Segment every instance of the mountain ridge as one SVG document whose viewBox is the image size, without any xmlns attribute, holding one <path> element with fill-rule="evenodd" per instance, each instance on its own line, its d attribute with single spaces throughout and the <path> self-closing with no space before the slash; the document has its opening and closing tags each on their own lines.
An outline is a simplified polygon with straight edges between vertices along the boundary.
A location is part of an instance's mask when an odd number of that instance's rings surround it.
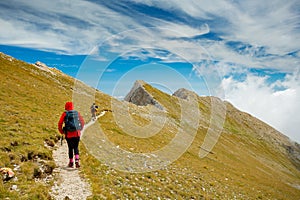
<svg viewBox="0 0 300 200">
<path fill-rule="evenodd" d="M 268 124 L 262 121 L 248 113 L 240 111 L 227 101 L 222 101 L 226 106 L 226 110 L 227 114 L 238 113 L 242 117 L 235 117 L 235 119 L 239 119 L 238 123 L 242 124 L 246 124 L 252 127 L 257 134 L 257 136 L 264 140 L 264 137 L 266 141 L 271 140 L 280 148 L 284 149 L 295 163 L 296 167 L 300 170 L 300 146 L 297 142 L 293 141 L 287 136 L 277 130 Z M 130 92 L 126 95 L 125 101 L 131 100 L 131 94 L 137 95 L 135 94 L 144 93 L 142 94 L 148 93 L 145 88 L 140 86 L 146 85 L 147 83 L 141 80 L 137 80 L 134 84 Z M 182 99 L 189 100 L 187 99 L 197 96 L 199 100 L 202 98 L 195 93 L 195 92 L 188 90 L 184 88 L 177 89 L 172 95 L 178 97 Z M 144 99 L 140 99 L 140 101 L 128 101 L 137 105 L 146 105 L 151 104 L 156 101 L 151 94 L 147 95 L 152 99 L 149 101 Z M 260 129 L 266 129 L 270 130 L 266 133 L 263 133 Z M 217 98 L 215 97 L 208 97 L 211 98 Z"/>
<path fill-rule="evenodd" d="M 101 110 L 110 110 L 96 124 L 87 129 L 80 146 L 82 166 L 80 173 L 89 180 L 93 190 L 93 195 L 88 199 L 101 199 L 105 198 L 118 199 L 122 198 L 135 199 L 153 199 L 157 198 L 182 199 L 297 199 L 300 195 L 299 144 L 292 142 L 286 137 L 268 125 L 246 113 L 240 111 L 230 104 L 211 97 L 196 97 L 198 108 L 200 112 L 199 126 L 189 124 L 195 114 L 191 111 L 185 120 L 181 120 L 182 112 L 179 105 L 182 101 L 189 104 L 187 100 L 164 93 L 148 84 L 144 83 L 143 88 L 152 98 L 163 106 L 164 110 L 158 109 L 154 105 L 142 106 L 120 101 L 112 97 L 94 89 L 62 73 L 53 74 L 32 65 L 2 54 L 0 58 L 1 76 L 2 82 L 0 104 L 2 108 L 0 115 L 1 130 L 0 165 L 16 169 L 17 180 L 11 181 L 0 185 L 0 197 L 14 199 L 49 199 L 49 182 L 42 181 L 51 174 L 37 173 L 53 168 L 53 158 L 51 153 L 59 138 L 57 130 L 57 122 L 66 101 L 72 100 L 76 102 L 75 106 L 82 114 L 86 121 L 90 121 L 89 105 L 94 99 Z M 183 136 L 191 137 L 191 131 L 196 131 L 189 146 L 185 150 L 177 159 L 151 172 L 151 165 L 144 165 L 148 172 L 133 173 L 117 170 L 114 165 L 105 159 L 114 159 L 126 166 L 126 158 L 119 154 L 118 158 L 113 158 L 111 153 L 124 150 L 137 154 L 145 152 L 146 156 L 154 153 L 168 145 L 182 129 Z M 199 158 L 199 151 L 208 131 L 215 128 L 210 126 L 213 101 L 226 106 L 226 115 L 222 132 L 215 145 L 204 158 Z M 130 121 L 145 129 L 157 130 L 157 134 L 142 135 L 138 130 L 129 135 L 124 128 Z M 108 152 L 105 148 L 108 143 L 115 144 L 112 152 Z M 93 137 L 97 132 L 106 136 L 97 141 Z M 173 147 L 183 147 L 185 137 Z M 121 114 L 120 123 L 116 119 L 116 114 Z M 11 190 L 13 185 L 17 185 L 18 190 Z M 95 147 L 90 145 L 87 141 L 95 142 Z M 216 122 L 219 118 L 218 112 L 216 115 Z M 134 159 L 132 155 L 128 154 L 129 158 Z M 99 155 L 98 151 L 105 153 Z"/>
</svg>

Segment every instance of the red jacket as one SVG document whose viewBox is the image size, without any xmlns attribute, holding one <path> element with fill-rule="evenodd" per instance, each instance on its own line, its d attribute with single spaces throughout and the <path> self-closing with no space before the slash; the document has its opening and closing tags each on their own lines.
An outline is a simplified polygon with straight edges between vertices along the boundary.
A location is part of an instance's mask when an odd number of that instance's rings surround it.
<svg viewBox="0 0 300 200">
<path fill-rule="evenodd" d="M 58 129 L 61 134 L 65 134 L 63 130 L 64 119 L 66 115 L 66 112 L 62 113 L 62 114 L 58 123 Z M 67 138 L 78 137 L 80 137 L 81 131 L 79 130 L 76 131 L 68 132 L 66 135 Z M 74 106 L 72 102 L 66 102 L 65 106 L 65 110 L 67 111 L 74 110 Z M 82 117 L 78 111 L 78 113 L 80 122 L 82 126 L 83 129 L 84 126 L 84 121 Z"/>
</svg>

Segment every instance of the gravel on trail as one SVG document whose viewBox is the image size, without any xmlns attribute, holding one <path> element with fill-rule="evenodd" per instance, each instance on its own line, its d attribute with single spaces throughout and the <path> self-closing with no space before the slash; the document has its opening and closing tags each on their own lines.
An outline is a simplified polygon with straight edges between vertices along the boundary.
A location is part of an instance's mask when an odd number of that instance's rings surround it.
<svg viewBox="0 0 300 200">
<path fill-rule="evenodd" d="M 74 200 L 85 200 L 88 196 L 92 195 L 91 188 L 89 184 L 80 174 L 80 169 L 72 168 L 67 166 L 69 161 L 68 156 L 68 148 L 65 139 L 61 146 L 61 142 L 57 143 L 58 148 L 53 151 L 53 157 L 57 167 L 53 171 L 59 176 L 54 183 L 54 185 L 51 190 L 51 196 L 56 200 L 63 200 L 67 199 Z M 105 114 L 105 110 L 98 115 L 96 120 L 93 120 L 86 124 L 82 131 L 81 135 L 83 135 L 85 129 L 95 123 L 97 119 Z"/>
<path fill-rule="evenodd" d="M 57 150 L 53 151 L 53 157 L 57 167 L 55 170 L 55 173 L 58 173 L 58 178 L 55 182 L 51 192 L 52 197 L 57 200 L 63 200 L 67 199 L 76 200 L 83 200 L 87 198 L 88 196 L 92 195 L 89 183 L 80 176 L 79 171 L 81 169 L 72 168 L 68 167 L 68 148 L 66 142 L 67 141 L 64 141 L 62 146 L 59 146 Z"/>
</svg>

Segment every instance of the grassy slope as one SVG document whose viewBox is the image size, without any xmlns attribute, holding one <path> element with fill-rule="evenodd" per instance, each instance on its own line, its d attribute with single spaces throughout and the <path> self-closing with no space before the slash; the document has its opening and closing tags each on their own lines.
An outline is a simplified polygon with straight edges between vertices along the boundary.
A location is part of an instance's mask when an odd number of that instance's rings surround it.
<svg viewBox="0 0 300 200">
<path fill-rule="evenodd" d="M 0 166 L 9 167 L 13 169 L 18 165 L 20 170 L 15 170 L 18 179 L 13 181 L 11 180 L 4 183 L 0 182 L 0 200 L 9 197 L 12 199 L 49 199 L 49 185 L 41 181 L 35 179 L 34 173 L 40 168 L 41 164 L 52 169 L 55 165 L 52 156 L 52 149 L 45 146 L 44 142 L 53 143 L 57 142 L 60 136 L 57 130 L 57 123 L 61 114 L 64 110 L 64 105 L 67 100 L 71 102 L 74 88 L 74 79 L 66 75 L 55 69 L 51 69 L 53 73 L 42 70 L 32 65 L 12 58 L 1 53 L 0 56 L 0 78 L 1 82 L 0 93 L 0 105 L 1 109 L 0 116 L 0 133 L 1 137 L 0 144 Z M 89 105 L 81 105 L 80 111 L 86 121 L 90 121 Z M 94 90 L 85 86 L 79 82 L 77 88 L 84 90 L 92 94 Z M 12 185 L 18 185 L 18 191 L 10 191 Z M 100 93 L 95 96 L 102 95 Z"/>
<path fill-rule="evenodd" d="M 255 123 L 251 117 L 249 122 L 241 120 L 246 116 L 227 104 L 227 115 L 224 131 L 212 153 L 202 160 L 198 156 L 200 146 L 206 133 L 210 110 L 210 98 L 199 98 L 199 107 L 205 116 L 194 141 L 186 153 L 175 162 L 163 169 L 154 172 L 140 173 L 127 173 L 117 171 L 101 163 L 88 153 L 83 143 L 80 144 L 82 160 L 82 172 L 91 182 L 94 194 L 91 199 L 115 198 L 144 199 L 157 199 L 157 197 L 183 199 L 235 199 L 297 199 L 300 195 L 300 191 L 288 184 L 295 184 L 300 185 L 300 174 L 284 152 L 274 144 L 258 137 L 260 131 L 271 130 L 263 125 L 259 127 L 249 127 L 250 123 Z M 38 168 L 38 164 L 33 157 L 39 157 L 48 165 L 53 165 L 51 150 L 44 146 L 44 140 L 56 142 L 59 136 L 56 129 L 58 118 L 63 110 L 65 102 L 72 99 L 72 88 L 74 91 L 74 83 L 72 79 L 61 74 L 56 76 L 20 61 L 5 59 L 0 55 L 1 82 L 0 101 L 1 106 L 0 119 L 0 133 L 2 137 L 0 141 L 0 166 L 5 166 L 13 168 L 15 164 L 20 166 L 20 171 L 17 171 L 18 180 L 0 184 L 0 200 L 9 197 L 13 199 L 45 199 L 49 198 L 48 192 L 50 187 L 42 182 L 36 182 L 33 177 L 34 169 Z M 126 135 L 115 123 L 111 112 L 106 113 L 99 121 L 105 133 L 111 141 L 123 148 L 137 152 L 148 152 L 164 146 L 175 135 L 169 130 L 177 130 L 180 113 L 176 104 L 177 99 L 161 92 L 149 86 L 145 86 L 147 90 L 168 109 L 168 115 L 171 120 L 157 135 L 147 139 L 136 138 Z M 138 114 L 147 112 L 147 108 L 141 108 L 131 105 L 131 112 L 137 113 L 132 116 L 137 124 L 146 124 L 150 121 Z M 96 93 L 96 101 L 100 108 L 111 110 L 110 97 L 100 93 Z M 88 107 L 85 100 L 76 104 L 87 122 L 90 118 Z M 83 92 L 93 94 L 93 90 L 82 86 L 78 92 Z M 18 185 L 18 191 L 8 191 L 12 184 Z"/>
<path fill-rule="evenodd" d="M 0 94 L 0 104 L 1 108 L 0 117 L 1 136 L 0 145 L 0 165 L 13 168 L 15 164 L 20 166 L 20 170 L 15 172 L 18 179 L 16 182 L 10 181 L 0 185 L 0 198 L 11 197 L 17 199 L 45 199 L 49 197 L 47 186 L 42 183 L 36 182 L 33 175 L 35 169 L 38 169 L 38 162 L 36 162 L 36 158 L 45 160 L 46 164 L 50 166 L 54 166 L 51 150 L 44 146 L 44 141 L 56 142 L 58 140 L 57 123 L 59 117 L 64 108 L 64 102 L 69 99 L 70 94 L 70 89 L 64 87 L 72 84 L 72 80 L 66 77 L 60 76 L 55 76 L 48 72 L 42 71 L 31 65 L 8 57 L 0 53 L 0 77 L 1 81 Z M 12 184 L 18 185 L 19 191 L 8 191 Z"/>
<path fill-rule="evenodd" d="M 120 172 L 106 166 L 90 156 L 84 157 L 84 162 L 90 165 L 84 165 L 84 170 L 92 182 L 94 196 L 90 199 L 117 198 L 142 199 L 154 199 L 158 197 L 176 199 L 274 199 L 297 199 L 300 195 L 300 190 L 290 185 L 300 185 L 300 173 L 288 157 L 286 152 L 270 141 L 257 136 L 264 134 L 256 130 L 272 132 L 272 128 L 250 116 L 237 110 L 227 103 L 227 115 L 223 132 L 218 142 L 214 148 L 213 153 L 202 159 L 198 158 L 199 148 L 206 134 L 210 111 L 210 97 L 200 97 L 199 102 L 199 107 L 204 117 L 201 121 L 202 126 L 198 129 L 198 133 L 194 141 L 186 153 L 175 162 L 163 169 L 155 172 L 139 173 L 130 173 Z M 109 113 L 102 117 L 99 121 L 103 130 L 110 140 L 122 148 L 138 152 L 148 152 L 164 146 L 174 136 L 171 132 L 170 128 L 176 129 L 176 125 L 167 127 L 151 138 L 144 139 L 131 137 L 123 132 L 114 122 L 113 114 Z M 168 116 L 176 122 L 179 118 L 177 99 L 161 92 L 146 84 L 145 88 L 168 110 Z M 137 123 L 142 123 L 136 115 L 140 109 L 131 104 L 133 116 Z M 258 123 L 257 127 L 250 127 L 250 125 Z"/>
</svg>

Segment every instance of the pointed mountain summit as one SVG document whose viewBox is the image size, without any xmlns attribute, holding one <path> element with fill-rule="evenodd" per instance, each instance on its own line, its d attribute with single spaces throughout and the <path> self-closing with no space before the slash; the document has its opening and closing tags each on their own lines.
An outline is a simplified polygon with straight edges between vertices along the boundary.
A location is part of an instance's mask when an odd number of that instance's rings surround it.
<svg viewBox="0 0 300 200">
<path fill-rule="evenodd" d="M 145 106 L 149 104 L 154 106 L 161 110 L 163 110 L 163 106 L 154 99 L 154 98 L 144 87 L 147 83 L 141 80 L 137 80 L 134 84 L 132 88 L 129 93 L 128 93 L 124 99 L 124 100 L 140 106 Z"/>
</svg>

